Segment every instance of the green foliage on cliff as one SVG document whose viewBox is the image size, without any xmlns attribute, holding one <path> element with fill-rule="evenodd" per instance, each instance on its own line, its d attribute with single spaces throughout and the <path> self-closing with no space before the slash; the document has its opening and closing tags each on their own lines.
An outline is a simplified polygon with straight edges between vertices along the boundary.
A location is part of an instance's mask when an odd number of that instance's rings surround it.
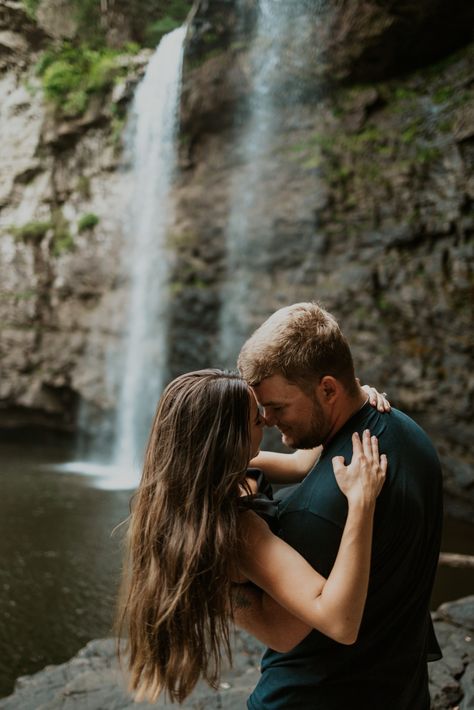
<svg viewBox="0 0 474 710">
<path fill-rule="evenodd" d="M 74 247 L 74 242 L 70 230 L 69 223 L 59 208 L 52 211 L 50 220 L 42 220 L 32 221 L 20 226 L 10 226 L 9 230 L 17 239 L 22 241 L 27 244 L 39 245 L 49 231 L 50 233 L 50 240 L 49 245 L 52 255 L 57 257 L 64 253 L 71 251 Z"/>
<path fill-rule="evenodd" d="M 60 48 L 47 50 L 37 64 L 36 71 L 41 78 L 45 96 L 58 110 L 61 114 L 67 117 L 74 117 L 84 113 L 93 95 L 102 95 L 108 92 L 117 78 L 123 74 L 123 68 L 118 65 L 117 61 L 118 51 L 107 48 L 92 49 L 84 45 L 77 47 L 65 42 Z"/>
<path fill-rule="evenodd" d="M 148 46 L 156 46 L 164 35 L 179 27 L 184 21 L 190 9 L 190 2 L 187 0 L 171 0 L 167 4 L 165 14 L 157 20 L 152 22 L 146 27 L 145 34 L 145 41 Z"/>
<path fill-rule="evenodd" d="M 100 219 L 96 214 L 92 213 L 88 213 L 83 215 L 82 215 L 78 222 L 78 232 L 80 233 L 86 231 L 95 227 L 99 223 Z"/>
<path fill-rule="evenodd" d="M 21 226 L 11 226 L 10 229 L 11 233 L 18 239 L 23 241 L 26 243 L 39 243 L 44 237 L 48 231 L 48 230 L 52 228 L 52 221 L 31 221 Z"/>
<path fill-rule="evenodd" d="M 57 207 L 52 214 L 53 238 L 50 246 L 53 256 L 58 257 L 64 253 L 71 252 L 74 248 L 74 241 L 70 231 L 70 226 L 68 221 L 64 216 L 61 209 Z"/>
<path fill-rule="evenodd" d="M 39 7 L 41 0 L 22 0 L 23 7 L 30 18 L 35 19 L 38 7 Z"/>
</svg>

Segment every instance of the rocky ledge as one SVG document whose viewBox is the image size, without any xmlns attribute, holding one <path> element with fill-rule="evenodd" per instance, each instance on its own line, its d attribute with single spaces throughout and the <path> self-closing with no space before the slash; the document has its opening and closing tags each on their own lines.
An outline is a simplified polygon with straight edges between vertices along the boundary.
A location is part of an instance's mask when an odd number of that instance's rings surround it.
<svg viewBox="0 0 474 710">
<path fill-rule="evenodd" d="M 115 657 L 115 643 L 113 639 L 93 640 L 71 660 L 59 666 L 49 666 L 34 675 L 18 678 L 13 695 L 0 700 L 0 709 L 5 710 L 115 710 L 131 709 L 138 707 L 127 693 Z M 432 710 L 467 710 L 474 707 L 474 595 L 457 601 L 444 604 L 433 614 L 437 635 L 443 651 L 443 659 L 430 665 L 430 689 L 432 700 Z M 234 666 L 223 673 L 219 689 L 214 691 L 201 681 L 183 706 L 198 710 L 216 708 L 241 710 L 245 705 L 245 700 L 256 683 L 259 675 L 258 665 L 262 647 L 245 634 L 237 633 L 235 639 Z M 139 707 L 172 707 L 162 699 L 152 706 L 145 703 Z"/>
</svg>

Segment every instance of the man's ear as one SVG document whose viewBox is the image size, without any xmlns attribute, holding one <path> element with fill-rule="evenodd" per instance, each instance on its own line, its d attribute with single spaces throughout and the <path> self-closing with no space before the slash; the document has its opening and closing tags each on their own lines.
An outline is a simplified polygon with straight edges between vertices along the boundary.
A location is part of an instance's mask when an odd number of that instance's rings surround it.
<svg viewBox="0 0 474 710">
<path fill-rule="evenodd" d="M 340 393 L 341 385 L 337 379 L 329 375 L 325 375 L 320 381 L 318 387 L 319 396 L 321 397 L 322 401 L 327 403 L 331 403 L 337 398 Z"/>
</svg>

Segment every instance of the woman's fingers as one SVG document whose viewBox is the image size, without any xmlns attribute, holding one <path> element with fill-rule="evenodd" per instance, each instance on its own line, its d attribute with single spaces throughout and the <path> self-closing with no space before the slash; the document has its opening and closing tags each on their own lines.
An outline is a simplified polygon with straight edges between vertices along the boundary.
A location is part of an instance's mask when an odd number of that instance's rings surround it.
<svg viewBox="0 0 474 710">
<path fill-rule="evenodd" d="M 379 458 L 379 452 L 378 439 L 376 436 L 372 436 L 370 440 L 371 442 L 371 453 L 373 461 L 377 462 L 378 464 Z"/>
<path fill-rule="evenodd" d="M 377 394 L 380 400 L 379 405 L 378 407 L 379 411 L 386 412 L 390 412 L 391 410 L 391 405 L 387 397 L 387 393 L 383 392 L 381 394 Z"/>
<path fill-rule="evenodd" d="M 372 460 L 372 446 L 370 432 L 367 428 L 363 433 L 363 451 L 366 458 L 369 462 Z"/>
<path fill-rule="evenodd" d="M 340 456 L 336 456 L 338 457 L 333 457 L 332 461 L 333 469 L 335 475 L 343 473 L 343 472 L 345 468 L 345 462 L 344 457 Z"/>
<path fill-rule="evenodd" d="M 363 385 L 362 388 L 365 392 L 369 399 L 370 404 L 380 412 L 383 413 L 391 411 L 391 405 L 385 392 L 380 393 L 377 389 L 368 385 Z"/>
<path fill-rule="evenodd" d="M 354 432 L 352 436 L 353 454 L 354 455 L 361 455 L 363 452 L 362 444 L 358 432 Z"/>
</svg>

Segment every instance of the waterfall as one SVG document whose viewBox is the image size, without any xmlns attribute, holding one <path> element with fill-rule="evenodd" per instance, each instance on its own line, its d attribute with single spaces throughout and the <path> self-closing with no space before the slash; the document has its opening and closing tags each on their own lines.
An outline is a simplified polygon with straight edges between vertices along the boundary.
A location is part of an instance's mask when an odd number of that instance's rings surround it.
<svg viewBox="0 0 474 710">
<path fill-rule="evenodd" d="M 168 285 L 169 258 L 166 246 L 167 229 L 173 214 L 170 190 L 177 163 L 177 133 L 185 26 L 164 36 L 150 61 L 143 79 L 136 90 L 125 135 L 125 153 L 130 171 L 130 196 L 123 219 L 124 233 L 123 270 L 128 286 L 128 302 L 124 309 L 125 329 L 121 352 L 108 355 L 103 377 L 118 390 L 115 424 L 113 432 L 114 444 L 111 463 L 104 463 L 104 444 L 100 441 L 108 423 L 96 432 L 96 446 L 89 449 L 88 460 L 69 463 L 57 467 L 64 471 L 92 476 L 96 487 L 115 489 L 133 488 L 137 485 L 145 446 L 153 416 L 166 377 L 168 325 Z M 117 210 L 125 211 L 122 205 L 117 205 Z"/>
<path fill-rule="evenodd" d="M 298 83 L 299 74 L 317 57 L 317 47 L 313 47 L 314 25 L 322 21 L 322 10 L 326 4 L 324 0 L 259 0 L 256 32 L 250 50 L 251 73 L 253 80 L 250 95 L 247 100 L 246 120 L 241 128 L 236 153 L 236 161 L 241 167 L 235 171 L 231 188 L 230 210 L 226 238 L 227 276 L 223 291 L 220 324 L 219 354 L 222 366 L 233 367 L 240 348 L 249 333 L 249 324 L 254 320 L 257 326 L 268 314 L 264 311 L 258 312 L 260 297 L 263 292 L 269 293 L 277 287 L 276 275 L 269 270 L 267 254 L 271 251 L 274 228 L 274 216 L 270 206 L 278 188 L 278 142 L 282 142 L 281 134 L 284 112 L 290 110 L 292 103 L 301 100 L 301 89 Z"/>
<path fill-rule="evenodd" d="M 168 262 L 166 235 L 172 209 L 169 193 L 176 164 L 176 141 L 183 47 L 185 28 L 180 28 L 164 37 L 150 62 L 144 78 L 137 90 L 133 104 L 127 151 L 131 157 L 133 168 L 133 187 L 125 231 L 127 238 L 126 258 L 130 260 L 130 306 L 128 318 L 129 325 L 124 345 L 125 355 L 121 364 L 122 377 L 117 412 L 115 444 L 115 460 L 117 467 L 136 482 L 136 472 L 141 465 L 144 448 L 155 408 L 163 386 L 167 356 Z"/>
</svg>

